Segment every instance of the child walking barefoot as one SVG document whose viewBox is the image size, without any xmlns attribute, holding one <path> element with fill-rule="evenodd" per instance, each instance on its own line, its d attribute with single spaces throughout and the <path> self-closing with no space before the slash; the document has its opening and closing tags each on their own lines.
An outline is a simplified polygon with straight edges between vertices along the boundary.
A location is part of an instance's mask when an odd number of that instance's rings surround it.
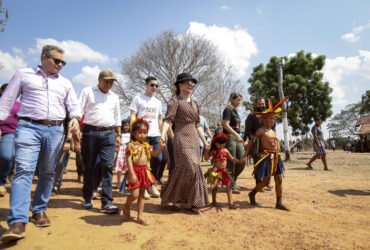
<svg viewBox="0 0 370 250">
<path fill-rule="evenodd" d="M 237 205 L 233 203 L 232 196 L 232 186 L 233 180 L 227 172 L 226 167 L 227 163 L 227 159 L 239 164 L 243 164 L 243 161 L 235 159 L 225 147 L 225 145 L 227 138 L 227 134 L 220 134 L 213 137 L 211 146 L 210 150 L 205 150 L 205 160 L 208 161 L 211 155 L 213 159 L 213 166 L 212 170 L 209 174 L 214 176 L 219 173 L 222 177 L 219 180 L 217 184 L 213 187 L 212 194 L 212 206 L 219 207 L 216 200 L 216 196 L 218 189 L 218 185 L 222 185 L 222 181 L 226 185 L 227 189 L 227 192 L 229 209 L 237 209 Z"/>
<path fill-rule="evenodd" d="M 164 148 L 166 144 L 161 141 L 159 142 L 160 148 L 154 152 L 147 142 L 146 142 L 149 125 L 145 120 L 139 118 L 134 121 L 131 126 L 131 139 L 133 141 L 129 143 L 127 147 L 127 158 L 129 178 L 127 187 L 132 190 L 130 196 L 127 198 L 126 203 L 123 208 L 123 215 L 126 221 L 127 220 L 131 219 L 130 212 L 130 205 L 137 199 L 138 208 L 137 223 L 144 225 L 149 225 L 149 222 L 143 218 L 144 198 L 145 189 L 156 182 L 154 177 L 150 171 L 150 157 L 157 157 Z"/>
<path fill-rule="evenodd" d="M 114 163 L 114 170 L 117 171 L 117 188 L 121 188 L 121 178 L 122 172 L 126 171 L 127 169 L 127 159 L 126 152 L 127 144 L 129 143 L 130 139 L 130 127 L 129 120 L 122 120 L 122 125 L 121 129 L 122 131 L 121 140 L 118 152 L 117 151 L 116 157 Z"/>
<path fill-rule="evenodd" d="M 243 158 L 247 156 L 251 151 L 256 139 L 260 141 L 262 148 L 261 152 L 258 151 L 259 159 L 254 168 L 253 174 L 256 178 L 257 184 L 255 188 L 249 194 L 250 201 L 251 205 L 257 205 L 255 198 L 256 194 L 262 190 L 266 186 L 267 186 L 272 176 L 274 176 L 276 193 L 277 200 L 275 208 L 288 211 L 290 210 L 282 204 L 282 175 L 285 169 L 280 157 L 279 152 L 280 147 L 279 145 L 279 141 L 276 136 L 276 132 L 272 128 L 274 124 L 274 118 L 279 116 L 288 110 L 281 110 L 280 106 L 288 97 L 284 97 L 280 102 L 273 107 L 270 99 L 269 102 L 269 108 L 262 112 L 253 112 L 262 119 L 263 127 L 259 128 L 252 139 L 249 143 Z"/>
</svg>

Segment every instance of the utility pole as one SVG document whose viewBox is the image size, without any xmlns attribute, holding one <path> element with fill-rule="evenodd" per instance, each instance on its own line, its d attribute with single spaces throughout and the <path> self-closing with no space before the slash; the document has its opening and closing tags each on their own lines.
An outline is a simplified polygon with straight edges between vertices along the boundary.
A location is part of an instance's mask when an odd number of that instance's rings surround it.
<svg viewBox="0 0 370 250">
<path fill-rule="evenodd" d="M 287 116 L 287 112 L 284 112 L 283 115 L 283 120 L 284 140 L 284 145 L 285 157 L 285 161 L 290 161 L 290 151 L 289 136 L 288 121 Z M 280 99 L 284 98 L 283 85 L 283 75 L 282 64 L 279 60 L 277 67 L 278 73 L 278 90 Z M 282 109 L 284 110 L 286 109 L 286 105 L 285 101 L 282 105 Z"/>
</svg>

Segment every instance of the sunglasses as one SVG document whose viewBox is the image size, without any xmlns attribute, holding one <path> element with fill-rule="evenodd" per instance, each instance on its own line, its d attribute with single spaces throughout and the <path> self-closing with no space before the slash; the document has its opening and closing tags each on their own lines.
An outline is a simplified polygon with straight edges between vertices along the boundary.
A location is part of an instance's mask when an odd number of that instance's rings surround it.
<svg viewBox="0 0 370 250">
<path fill-rule="evenodd" d="M 54 62 L 56 64 L 62 64 L 62 66 L 65 66 L 66 64 L 66 62 L 62 60 L 56 58 L 50 57 L 47 58 L 51 58 Z"/>
<path fill-rule="evenodd" d="M 191 81 L 189 81 L 188 84 L 193 87 L 197 86 L 196 85 L 196 83 Z"/>
<path fill-rule="evenodd" d="M 158 88 L 158 85 L 156 84 L 150 84 L 151 88 L 152 87 Z"/>
</svg>

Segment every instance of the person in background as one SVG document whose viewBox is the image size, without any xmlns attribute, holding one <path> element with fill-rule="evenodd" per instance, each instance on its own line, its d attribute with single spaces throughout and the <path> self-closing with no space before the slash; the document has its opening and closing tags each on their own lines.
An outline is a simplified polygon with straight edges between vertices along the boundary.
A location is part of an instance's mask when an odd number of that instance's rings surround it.
<svg viewBox="0 0 370 250">
<path fill-rule="evenodd" d="M 321 128 L 321 124 L 322 122 L 321 118 L 315 118 L 315 123 L 311 130 L 312 133 L 314 138 L 314 148 L 316 153 L 306 165 L 308 170 L 312 170 L 313 168 L 311 164 L 316 160 L 320 158 L 321 158 L 322 161 L 324 166 L 324 170 L 329 170 L 327 165 L 326 156 L 326 152 L 327 144 L 325 140 L 324 141 L 323 133 Z"/>
<path fill-rule="evenodd" d="M 15 152 L 15 134 L 18 121 L 17 113 L 21 104 L 17 101 L 15 101 L 10 113 L 10 117 L 0 123 L 0 197 L 4 197 L 7 192 L 5 185 L 7 183 L 7 179 L 10 172 L 13 164 L 13 160 Z M 0 93 L 3 93 L 8 85 L 9 84 L 3 84 L 0 89 Z"/>
<path fill-rule="evenodd" d="M 226 148 L 230 153 L 233 158 L 240 159 L 243 155 L 245 151 L 244 145 L 244 141 L 240 134 L 240 125 L 241 121 L 240 117 L 238 113 L 238 108 L 242 101 L 242 95 L 235 93 L 231 93 L 227 106 L 223 112 L 223 131 L 228 137 L 226 143 Z M 228 159 L 227 164 L 227 170 L 231 172 L 235 183 L 232 188 L 232 192 L 236 194 L 240 194 L 240 188 L 236 184 L 237 179 L 244 169 L 246 163 L 236 163 Z"/>
<path fill-rule="evenodd" d="M 160 132 L 162 125 L 162 106 L 161 101 L 154 96 L 155 93 L 158 88 L 158 83 L 156 78 L 152 76 L 148 76 L 145 80 L 145 93 L 135 96 L 131 103 L 129 108 L 131 112 L 130 119 L 131 124 L 136 118 L 142 118 L 146 120 L 150 125 L 148 133 L 148 141 L 155 151 L 159 148 Z M 151 157 L 151 171 L 156 179 L 159 179 L 159 174 L 161 166 L 162 158 L 162 154 L 160 154 L 156 157 Z M 157 198 L 161 195 L 154 184 L 153 186 L 149 188 L 151 197 Z M 145 190 L 145 198 L 148 199 L 150 198 L 149 193 Z"/>
</svg>

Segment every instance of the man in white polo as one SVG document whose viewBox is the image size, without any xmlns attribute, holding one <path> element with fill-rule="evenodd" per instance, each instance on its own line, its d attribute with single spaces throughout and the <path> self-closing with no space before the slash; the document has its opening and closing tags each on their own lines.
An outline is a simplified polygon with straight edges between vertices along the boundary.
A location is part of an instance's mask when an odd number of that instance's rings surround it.
<svg viewBox="0 0 370 250">
<path fill-rule="evenodd" d="M 154 93 L 158 87 L 157 79 L 152 76 L 148 76 L 145 81 L 145 85 L 146 89 L 145 94 L 142 94 L 135 96 L 131 103 L 129 108 L 131 112 L 131 116 L 130 117 L 131 123 L 137 118 L 142 118 L 146 120 L 150 125 L 148 133 L 148 143 L 153 146 L 154 151 L 159 149 L 160 131 L 162 124 L 162 108 L 161 101 L 154 97 Z M 162 153 L 157 157 L 151 157 L 151 171 L 155 178 L 158 179 L 162 158 Z M 150 190 L 152 197 L 159 198 L 160 193 L 153 184 Z M 148 199 L 149 195 L 146 190 L 145 194 L 145 198 Z"/>
</svg>

